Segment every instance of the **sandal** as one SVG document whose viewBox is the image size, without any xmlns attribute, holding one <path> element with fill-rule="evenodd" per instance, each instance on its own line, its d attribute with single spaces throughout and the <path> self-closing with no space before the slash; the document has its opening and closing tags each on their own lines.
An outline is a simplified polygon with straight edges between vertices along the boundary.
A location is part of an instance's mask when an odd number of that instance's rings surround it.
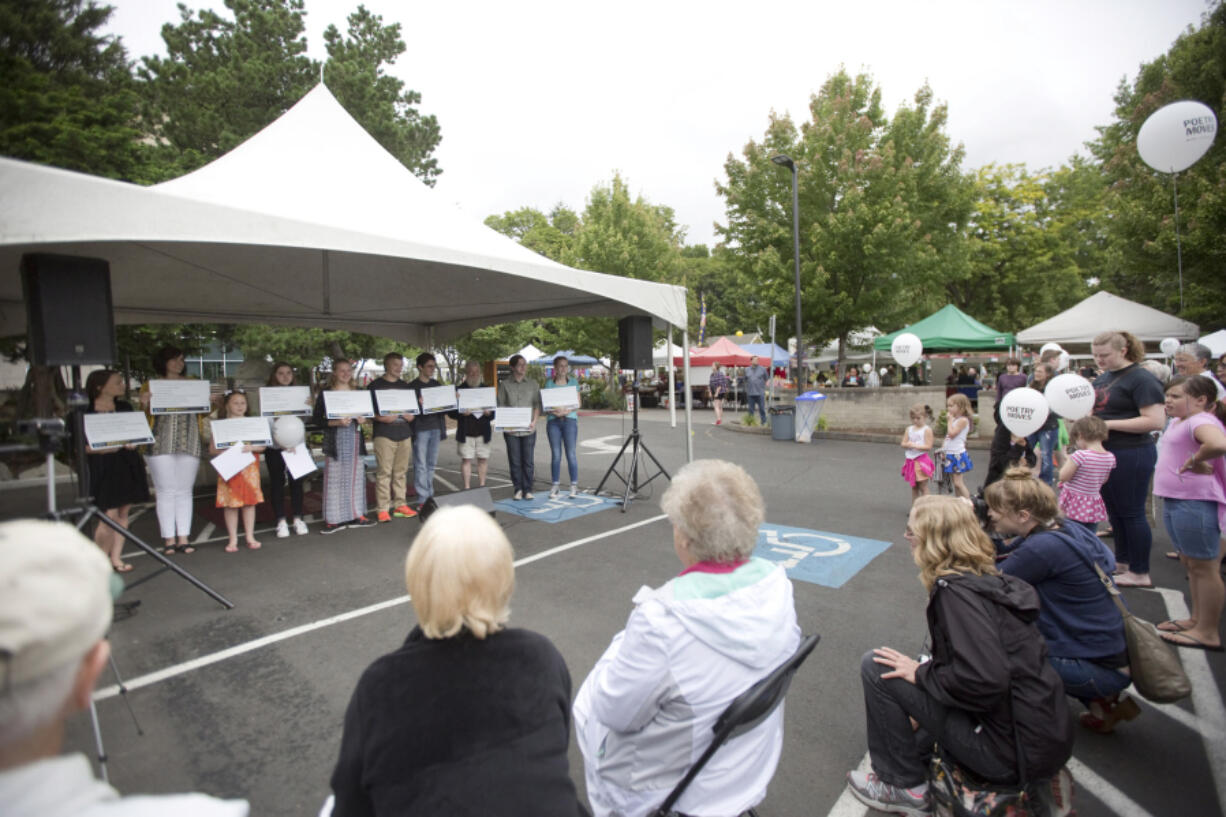
<svg viewBox="0 0 1226 817">
<path fill-rule="evenodd" d="M 224 550 L 228 553 L 236 553 L 239 549 L 236 542 L 227 544 Z"/>
<path fill-rule="evenodd" d="M 115 573 L 125 573 L 130 572 L 135 568 L 131 563 L 122 563 L 118 564 L 112 563 L 112 568 Z"/>
<path fill-rule="evenodd" d="M 1178 633 L 1190 629 L 1190 627 L 1185 627 L 1175 620 L 1169 620 L 1156 625 L 1156 629 L 1162 632 Z"/>
<path fill-rule="evenodd" d="M 263 546 L 258 541 L 248 540 L 246 543 L 246 547 L 250 550 L 258 550 Z"/>
<path fill-rule="evenodd" d="M 162 553 L 166 555 L 175 555 L 178 550 L 178 546 L 174 545 L 164 545 L 162 549 Z"/>
</svg>

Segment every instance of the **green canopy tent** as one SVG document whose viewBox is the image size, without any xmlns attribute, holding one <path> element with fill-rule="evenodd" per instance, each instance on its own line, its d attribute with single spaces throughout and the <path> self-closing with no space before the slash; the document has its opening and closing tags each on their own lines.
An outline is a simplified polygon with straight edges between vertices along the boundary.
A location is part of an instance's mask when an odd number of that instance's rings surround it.
<svg viewBox="0 0 1226 817">
<path fill-rule="evenodd" d="M 874 350 L 890 350 L 894 339 L 902 333 L 912 333 L 920 338 L 925 352 L 934 351 L 959 351 L 1011 349 L 1016 342 L 1013 333 L 1000 332 L 972 318 L 952 304 L 948 304 L 937 312 L 909 326 L 891 333 L 877 337 L 874 341 Z"/>
</svg>

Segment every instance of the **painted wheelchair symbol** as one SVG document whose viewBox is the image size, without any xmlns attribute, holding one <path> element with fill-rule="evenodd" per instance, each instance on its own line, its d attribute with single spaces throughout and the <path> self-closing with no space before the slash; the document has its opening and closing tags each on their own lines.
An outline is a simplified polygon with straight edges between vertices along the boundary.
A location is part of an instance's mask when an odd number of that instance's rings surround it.
<svg viewBox="0 0 1226 817">
<path fill-rule="evenodd" d="M 765 538 L 764 544 L 773 552 L 786 557 L 778 561 L 785 569 L 792 568 L 807 557 L 834 557 L 850 552 L 852 547 L 849 542 L 838 537 L 811 533 L 791 532 L 781 533 L 773 528 L 761 531 Z M 819 550 L 819 544 L 803 544 L 795 540 L 812 539 L 830 543 L 833 547 Z"/>
</svg>

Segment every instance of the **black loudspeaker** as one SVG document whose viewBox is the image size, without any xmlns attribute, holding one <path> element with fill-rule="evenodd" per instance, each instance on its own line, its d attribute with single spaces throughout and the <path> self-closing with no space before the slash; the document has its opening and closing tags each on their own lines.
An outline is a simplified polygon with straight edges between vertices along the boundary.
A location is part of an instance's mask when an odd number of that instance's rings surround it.
<svg viewBox="0 0 1226 817">
<path fill-rule="evenodd" d="M 418 518 L 423 524 L 433 512 L 443 507 L 473 505 L 484 511 L 488 512 L 492 517 L 496 515 L 491 493 L 488 487 L 479 487 L 468 490 L 456 492 L 449 494 L 432 496 L 418 508 Z"/>
<path fill-rule="evenodd" d="M 652 348 L 652 329 L 651 318 L 646 316 L 629 316 L 619 321 L 619 362 L 622 369 L 649 370 L 653 369 Z"/>
<path fill-rule="evenodd" d="M 27 324 L 30 363 L 51 366 L 93 364 L 113 364 L 116 359 L 113 312 L 108 261 L 101 259 L 49 254 L 24 254 L 21 263 L 23 294 L 27 309 Z"/>
</svg>

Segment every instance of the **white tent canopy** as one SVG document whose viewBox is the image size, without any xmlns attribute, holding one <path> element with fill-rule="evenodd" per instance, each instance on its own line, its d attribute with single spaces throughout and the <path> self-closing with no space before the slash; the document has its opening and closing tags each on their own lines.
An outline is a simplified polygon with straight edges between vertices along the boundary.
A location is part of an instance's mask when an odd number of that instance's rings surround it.
<svg viewBox="0 0 1226 817">
<path fill-rule="evenodd" d="M 1208 347 L 1215 358 L 1219 358 L 1226 353 L 1226 329 L 1222 329 L 1200 338 L 1198 342 Z"/>
<path fill-rule="evenodd" d="M 1144 342 L 1155 343 L 1169 337 L 1189 341 L 1199 335 L 1198 325 L 1104 291 L 1099 291 L 1071 308 L 1016 334 L 1018 343 L 1031 345 L 1052 342 L 1062 344 L 1090 344 L 1093 338 L 1101 332 L 1115 330 L 1128 331 Z"/>
<path fill-rule="evenodd" d="M 0 158 L 0 269 L 0 336 L 21 333 L 26 325 L 18 267 L 22 253 L 43 252 L 99 257 L 110 262 L 115 320 L 120 323 L 198 321 L 283 324 L 369 332 L 424 345 L 487 325 L 530 317 L 651 315 L 659 324 L 686 325 L 685 288 L 575 270 L 545 259 L 460 212 L 414 176 L 351 119 L 322 84 L 272 124 L 227 155 L 185 177 L 150 188 Z"/>
</svg>

